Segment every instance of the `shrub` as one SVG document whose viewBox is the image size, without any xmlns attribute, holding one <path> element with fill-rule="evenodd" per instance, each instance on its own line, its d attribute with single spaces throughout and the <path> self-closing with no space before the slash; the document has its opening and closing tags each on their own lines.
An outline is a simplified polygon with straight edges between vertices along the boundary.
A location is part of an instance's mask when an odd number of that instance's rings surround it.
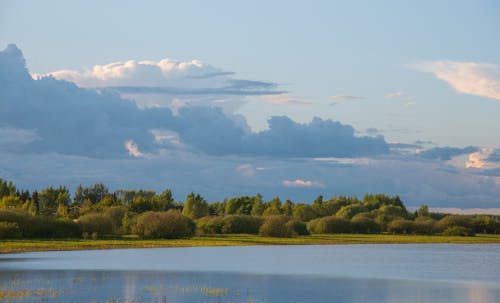
<svg viewBox="0 0 500 303">
<path fill-rule="evenodd" d="M 393 221 L 388 224 L 388 232 L 395 234 L 410 234 L 414 232 L 414 226 L 413 221 L 408 220 L 404 219 L 398 219 Z"/>
<path fill-rule="evenodd" d="M 467 228 L 471 228 L 472 224 L 471 220 L 469 217 L 461 215 L 449 215 L 439 220 L 436 224 L 436 228 L 438 232 L 443 232 L 450 227 L 459 226 Z"/>
<path fill-rule="evenodd" d="M 124 207 L 119 206 L 115 206 L 109 208 L 105 210 L 103 214 L 110 219 L 112 227 L 112 229 L 111 233 L 116 234 L 120 234 L 124 233 L 123 223 L 123 219 L 126 215 L 128 210 Z"/>
<path fill-rule="evenodd" d="M 9 222 L 1 221 L 0 224 L 0 239 L 22 238 L 22 233 L 20 228 L 18 224 L 14 222 Z"/>
<path fill-rule="evenodd" d="M 376 233 L 380 232 L 381 228 L 379 224 L 378 224 L 372 219 L 366 216 L 362 215 L 358 215 L 354 216 L 350 223 L 351 229 L 352 232 L 357 233 Z"/>
<path fill-rule="evenodd" d="M 259 229 L 263 222 L 263 218 L 247 215 L 231 215 L 223 219 L 222 233 L 227 234 L 237 234 L 241 233 L 252 234 L 259 234 Z"/>
<path fill-rule="evenodd" d="M 322 218 L 316 219 L 310 222 L 309 226 L 309 230 L 313 233 L 323 234 L 328 233 L 346 233 L 350 232 L 350 225 L 349 221 L 343 218 L 335 216 L 330 216 Z"/>
<path fill-rule="evenodd" d="M 293 230 L 296 235 L 308 235 L 310 234 L 305 223 L 299 220 L 291 218 L 286 224 L 287 225 Z"/>
<path fill-rule="evenodd" d="M 414 233 L 418 234 L 429 235 L 434 233 L 435 225 L 435 220 L 432 219 L 428 217 L 420 216 L 415 219 L 413 225 L 413 229 Z"/>
<path fill-rule="evenodd" d="M 197 228 L 203 233 L 206 234 L 220 234 L 222 233 L 223 223 L 223 217 L 219 216 L 206 216 L 196 221 Z"/>
<path fill-rule="evenodd" d="M 166 212 L 145 212 L 139 216 L 133 230 L 136 234 L 143 238 L 164 238 L 168 239 L 187 238 L 194 235 L 196 225 L 195 225 L 194 221 L 174 210 Z"/>
<path fill-rule="evenodd" d="M 25 238 L 61 238 L 78 237 L 81 235 L 81 231 L 78 225 L 70 220 L 62 219 L 57 219 L 49 217 L 39 216 L 33 216 L 28 213 L 20 211 L 0 211 L 0 221 L 16 223 L 21 231 L 21 236 Z"/>
<path fill-rule="evenodd" d="M 96 232 L 101 235 L 111 234 L 113 230 L 113 223 L 111 219 L 107 216 L 103 214 L 91 213 L 79 217 L 77 222 L 80 225 L 83 232 L 87 232 L 90 234 Z"/>
<path fill-rule="evenodd" d="M 282 215 L 277 215 L 275 216 L 268 216 L 260 227 L 259 232 L 261 235 L 273 237 L 290 237 L 294 235 L 293 226 L 287 224 L 289 221 L 289 217 Z"/>
<path fill-rule="evenodd" d="M 443 231 L 443 235 L 448 236 L 474 236 L 475 234 L 472 229 L 461 226 L 451 226 L 453 227 L 448 227 L 447 229 Z"/>
</svg>

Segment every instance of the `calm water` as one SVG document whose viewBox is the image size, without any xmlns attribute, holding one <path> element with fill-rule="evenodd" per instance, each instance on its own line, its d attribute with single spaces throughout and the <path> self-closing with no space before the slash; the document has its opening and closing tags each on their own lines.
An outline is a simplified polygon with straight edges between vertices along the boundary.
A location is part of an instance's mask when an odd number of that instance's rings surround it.
<svg viewBox="0 0 500 303">
<path fill-rule="evenodd" d="M 328 245 L 324 246 L 275 246 L 139 249 L 92 251 L 52 252 L 0 255 L 0 290 L 11 290 L 9 302 L 161 302 L 165 299 L 170 303 L 199 302 L 408 302 L 463 302 L 486 303 L 500 302 L 500 245 Z"/>
</svg>

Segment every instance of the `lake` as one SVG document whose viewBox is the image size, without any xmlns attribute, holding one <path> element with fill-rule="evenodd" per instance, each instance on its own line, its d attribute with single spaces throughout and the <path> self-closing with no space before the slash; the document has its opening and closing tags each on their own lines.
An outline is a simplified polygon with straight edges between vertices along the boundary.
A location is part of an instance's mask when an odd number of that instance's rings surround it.
<svg viewBox="0 0 500 303">
<path fill-rule="evenodd" d="M 455 302 L 493 303 L 500 302 L 500 245 L 419 244 L 421 245 L 337 245 L 283 246 L 217 247 L 136 249 L 125 249 L 90 251 L 45 252 L 0 255 L 0 289 L 4 295 L 3 302 L 163 302 L 177 303 L 198 302 L 277 302 Z"/>
</svg>

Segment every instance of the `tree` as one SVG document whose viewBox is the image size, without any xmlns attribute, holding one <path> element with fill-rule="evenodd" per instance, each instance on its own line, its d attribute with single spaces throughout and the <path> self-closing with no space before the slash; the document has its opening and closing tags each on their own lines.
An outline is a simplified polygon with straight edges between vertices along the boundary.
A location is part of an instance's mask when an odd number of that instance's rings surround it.
<svg viewBox="0 0 500 303">
<path fill-rule="evenodd" d="M 192 191 L 187 197 L 182 212 L 183 215 L 192 219 L 197 219 L 208 215 L 209 214 L 207 202 L 198 194 L 196 196 Z"/>
<path fill-rule="evenodd" d="M 63 205 L 68 207 L 70 202 L 70 197 L 68 189 L 63 186 L 58 187 L 60 188 L 49 187 L 44 189 L 39 195 L 39 208 L 40 214 L 47 216 L 54 216 L 56 213 L 59 205 Z"/>
<path fill-rule="evenodd" d="M 251 214 L 252 209 L 254 205 L 255 201 L 254 197 L 246 196 L 239 196 L 241 197 L 236 197 L 229 200 L 226 204 L 225 209 L 225 213 L 228 214 Z"/>
<path fill-rule="evenodd" d="M 420 217 L 429 217 L 429 209 L 427 205 L 425 204 L 421 205 L 420 207 L 417 211 L 417 216 Z"/>
<path fill-rule="evenodd" d="M 265 210 L 265 204 L 263 203 L 262 196 L 261 194 L 258 194 L 253 198 L 253 202 L 251 211 L 251 215 L 256 216 L 261 216 Z"/>
</svg>

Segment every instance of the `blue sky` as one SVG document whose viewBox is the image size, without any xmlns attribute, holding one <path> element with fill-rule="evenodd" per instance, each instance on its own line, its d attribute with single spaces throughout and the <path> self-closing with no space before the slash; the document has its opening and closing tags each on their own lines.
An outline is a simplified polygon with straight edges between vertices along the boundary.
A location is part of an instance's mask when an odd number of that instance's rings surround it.
<svg viewBox="0 0 500 303">
<path fill-rule="evenodd" d="M 113 187 L 141 186 L 156 189 L 171 187 L 180 197 L 190 190 L 197 190 L 214 200 L 242 193 L 288 196 L 293 200 L 310 199 L 321 192 L 325 195 L 376 192 L 398 193 L 410 205 L 427 204 L 448 207 L 500 207 L 500 162 L 497 156 L 500 148 L 500 36 L 500 4 L 496 1 L 421 1 L 410 4 L 399 1 L 319 1 L 311 3 L 284 1 L 183 1 L 178 3 L 161 1 L 143 3 L 120 1 L 0 1 L 0 49 L 12 43 L 22 51 L 28 70 L 35 78 L 51 75 L 57 79 L 73 82 L 81 89 L 69 88 L 58 82 L 34 82 L 33 95 L 2 95 L 5 110 L 0 121 L 0 152 L 5 154 L 0 165 L 0 173 L 29 188 L 61 183 L 75 184 L 102 181 Z M 13 118 L 12 113 L 22 109 L 35 113 L 37 98 L 66 119 L 25 123 Z M 48 164 L 39 166 L 39 176 L 11 163 L 30 163 L 34 161 L 65 163 L 58 171 Z M 174 166 L 178 174 L 160 172 L 150 167 Z M 5 63 L 20 57 L 11 49 L 5 52 Z M 85 114 L 82 109 L 105 113 L 101 120 Z M 131 127 L 124 127 L 120 117 L 128 117 Z M 16 84 L 22 86 L 27 80 L 21 77 Z M 88 140 L 76 143 L 75 135 Z M 91 143 L 102 148 L 83 148 Z M 105 111 L 96 104 L 107 103 Z M 105 172 L 95 167 L 107 167 Z M 100 93 L 89 93 L 97 88 Z"/>
</svg>

